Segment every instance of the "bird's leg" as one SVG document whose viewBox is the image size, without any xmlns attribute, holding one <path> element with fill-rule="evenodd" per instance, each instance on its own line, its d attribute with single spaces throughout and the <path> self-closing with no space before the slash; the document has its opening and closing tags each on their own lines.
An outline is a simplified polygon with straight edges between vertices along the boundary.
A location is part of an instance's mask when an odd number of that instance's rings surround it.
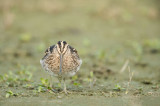
<svg viewBox="0 0 160 106">
<path fill-rule="evenodd" d="M 62 70 L 63 60 L 63 56 L 64 55 L 60 54 L 60 69 L 58 75 L 58 79 L 61 84 L 61 82 L 63 79 L 64 89 L 62 92 L 65 92 L 63 93 L 68 94 L 69 93 L 66 88 L 65 80 L 66 79 L 62 77 Z"/>
<path fill-rule="evenodd" d="M 63 93 L 67 94 L 72 93 L 68 91 L 67 90 L 65 80 L 65 78 L 63 78 L 63 85 L 64 87 L 62 92 L 61 93 L 65 92 Z"/>
<path fill-rule="evenodd" d="M 54 92 L 58 92 L 54 89 L 53 89 L 52 83 L 53 85 L 53 79 L 51 74 L 50 77 L 50 83 L 49 87 L 51 88 L 48 88 Z"/>
<path fill-rule="evenodd" d="M 63 82 L 62 81 L 62 75 L 60 73 L 58 76 L 59 83 Z"/>
<path fill-rule="evenodd" d="M 67 93 L 67 91 L 65 81 L 65 77 L 63 80 L 64 86 L 64 91 L 66 95 Z"/>
<path fill-rule="evenodd" d="M 52 90 L 52 82 L 53 84 L 52 80 L 52 76 L 50 74 L 50 87 Z"/>
</svg>

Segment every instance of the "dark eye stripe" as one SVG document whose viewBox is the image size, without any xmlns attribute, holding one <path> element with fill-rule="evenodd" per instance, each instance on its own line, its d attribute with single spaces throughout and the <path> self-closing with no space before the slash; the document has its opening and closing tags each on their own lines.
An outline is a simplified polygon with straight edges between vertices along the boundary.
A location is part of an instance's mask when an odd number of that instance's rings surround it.
<svg viewBox="0 0 160 106">
<path fill-rule="evenodd" d="M 68 43 L 65 41 L 63 41 L 63 49 L 64 51 L 65 45 Z"/>
<path fill-rule="evenodd" d="M 46 54 L 48 51 L 48 47 L 45 52 Z"/>
<path fill-rule="evenodd" d="M 56 45 L 52 45 L 51 47 L 50 45 L 50 52 L 52 53 L 55 46 Z"/>
<path fill-rule="evenodd" d="M 68 43 L 65 41 L 63 41 L 64 46 L 66 44 Z"/>
<path fill-rule="evenodd" d="M 58 41 L 58 45 L 61 45 L 61 41 Z"/>
<path fill-rule="evenodd" d="M 55 46 L 56 45 L 54 45 L 50 46 L 50 47 L 46 49 L 45 53 L 49 52 L 50 51 L 52 53 Z"/>
<path fill-rule="evenodd" d="M 57 43 L 60 49 L 61 52 L 61 41 L 57 41 L 59 42 Z"/>
<path fill-rule="evenodd" d="M 68 49 L 66 48 L 68 44 L 67 43 L 66 41 L 58 41 L 57 46 L 59 50 L 60 53 L 63 53 L 64 52 L 64 50 Z M 66 48 L 66 49 L 65 49 Z"/>
</svg>

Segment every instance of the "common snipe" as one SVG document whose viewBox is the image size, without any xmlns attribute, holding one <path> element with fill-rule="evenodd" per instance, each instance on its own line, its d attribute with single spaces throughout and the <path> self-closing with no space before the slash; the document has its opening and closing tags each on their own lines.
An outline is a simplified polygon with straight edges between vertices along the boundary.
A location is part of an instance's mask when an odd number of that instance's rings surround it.
<svg viewBox="0 0 160 106">
<path fill-rule="evenodd" d="M 82 63 L 82 61 L 79 56 L 76 49 L 75 49 L 69 45 L 68 45 L 66 41 L 57 41 L 59 42 L 55 45 L 50 46 L 45 52 L 45 56 L 40 60 L 40 62 L 44 70 L 48 72 L 51 76 L 56 76 L 60 82 L 60 84 L 63 79 L 64 87 L 64 92 L 67 93 L 66 85 L 65 82 L 65 78 L 75 75 L 78 70 L 79 70 Z"/>
</svg>

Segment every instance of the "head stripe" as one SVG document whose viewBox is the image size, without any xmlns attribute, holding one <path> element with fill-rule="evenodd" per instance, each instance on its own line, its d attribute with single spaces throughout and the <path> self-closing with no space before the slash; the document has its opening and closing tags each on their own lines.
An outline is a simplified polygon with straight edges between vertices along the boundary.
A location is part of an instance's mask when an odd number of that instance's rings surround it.
<svg viewBox="0 0 160 106">
<path fill-rule="evenodd" d="M 68 45 L 66 41 L 58 41 L 57 45 L 57 49 L 59 53 L 66 53 L 64 52 L 68 49 L 67 48 Z"/>
</svg>

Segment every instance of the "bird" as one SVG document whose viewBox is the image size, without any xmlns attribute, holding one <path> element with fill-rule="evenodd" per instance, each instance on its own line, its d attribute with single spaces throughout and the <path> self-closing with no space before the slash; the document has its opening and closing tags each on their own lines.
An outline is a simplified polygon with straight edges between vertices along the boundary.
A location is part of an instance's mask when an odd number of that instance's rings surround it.
<svg viewBox="0 0 160 106">
<path fill-rule="evenodd" d="M 65 41 L 58 41 L 57 44 L 50 46 L 46 49 L 44 57 L 40 60 L 40 63 L 43 69 L 47 72 L 48 72 L 51 77 L 53 76 L 57 77 L 60 83 L 63 81 L 64 86 L 63 88 L 63 92 L 66 94 L 70 92 L 68 91 L 67 90 L 65 80 L 67 78 L 75 75 L 78 71 L 80 68 L 82 63 L 82 59 L 80 58 L 76 49 L 71 46 Z M 52 84 L 51 85 L 52 87 Z"/>
</svg>

